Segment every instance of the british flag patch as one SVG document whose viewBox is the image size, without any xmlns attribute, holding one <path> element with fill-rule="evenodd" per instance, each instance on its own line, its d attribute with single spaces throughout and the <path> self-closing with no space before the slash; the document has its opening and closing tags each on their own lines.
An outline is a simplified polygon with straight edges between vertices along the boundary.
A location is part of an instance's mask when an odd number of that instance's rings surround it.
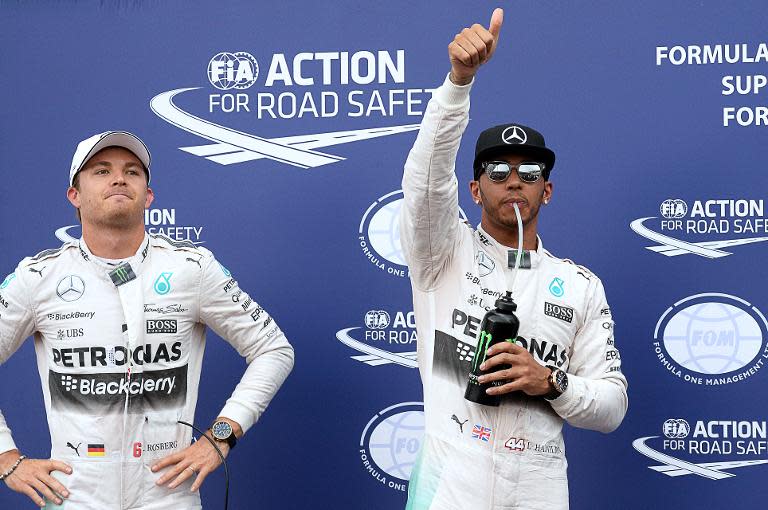
<svg viewBox="0 0 768 510">
<path fill-rule="evenodd" d="M 477 424 L 473 426 L 472 433 L 472 438 L 481 440 L 485 442 L 489 442 L 492 430 L 493 429 Z"/>
</svg>

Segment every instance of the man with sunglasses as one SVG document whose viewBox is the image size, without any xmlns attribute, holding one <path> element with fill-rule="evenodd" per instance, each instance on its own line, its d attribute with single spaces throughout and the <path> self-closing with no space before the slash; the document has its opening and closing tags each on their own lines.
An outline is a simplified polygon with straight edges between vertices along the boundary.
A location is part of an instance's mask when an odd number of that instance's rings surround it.
<svg viewBox="0 0 768 510">
<path fill-rule="evenodd" d="M 477 139 L 471 195 L 481 209 L 481 224 L 475 229 L 458 219 L 458 181 L 454 171 L 456 155 L 468 119 L 470 87 L 480 66 L 489 60 L 496 48 L 503 18 L 502 9 L 496 9 L 488 29 L 478 24 L 462 30 L 448 47 L 452 71 L 430 100 L 416 141 L 407 159 L 403 180 L 404 204 L 401 213 L 401 243 L 411 274 L 418 338 L 419 367 L 424 389 L 425 435 L 409 488 L 408 509 L 551 509 L 568 509 L 568 489 L 562 430 L 563 420 L 577 427 L 609 432 L 619 426 L 627 409 L 626 381 L 613 337 L 613 322 L 600 279 L 585 268 L 546 252 L 536 231 L 540 207 L 551 201 L 553 186 L 549 179 L 556 157 L 537 130 L 514 122 L 484 130 Z M 517 304 L 520 329 L 515 342 L 501 342 L 488 349 L 480 383 L 495 383 L 487 392 L 502 397 L 498 407 L 477 404 L 464 398 L 482 318 L 508 290 Z M 518 255 L 518 209 L 523 226 L 522 255 Z"/>
</svg>

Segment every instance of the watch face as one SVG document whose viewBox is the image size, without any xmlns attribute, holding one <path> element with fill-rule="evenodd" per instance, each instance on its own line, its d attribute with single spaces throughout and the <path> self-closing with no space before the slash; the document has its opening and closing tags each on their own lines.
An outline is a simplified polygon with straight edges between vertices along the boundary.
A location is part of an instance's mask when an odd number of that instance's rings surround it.
<svg viewBox="0 0 768 510">
<path fill-rule="evenodd" d="M 568 381 L 567 374 L 563 371 L 558 371 L 555 378 L 556 385 L 561 393 L 566 391 L 568 385 Z"/>
<path fill-rule="evenodd" d="M 224 440 L 229 437 L 232 433 L 232 428 L 230 424 L 224 421 L 220 421 L 215 423 L 212 427 L 212 433 L 215 438 L 222 440 Z"/>
</svg>

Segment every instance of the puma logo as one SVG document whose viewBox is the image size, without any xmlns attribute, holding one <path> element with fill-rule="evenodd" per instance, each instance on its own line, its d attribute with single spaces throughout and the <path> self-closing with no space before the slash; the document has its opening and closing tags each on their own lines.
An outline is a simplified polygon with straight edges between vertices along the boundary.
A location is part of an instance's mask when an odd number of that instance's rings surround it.
<svg viewBox="0 0 768 510">
<path fill-rule="evenodd" d="M 460 428 L 460 432 L 463 433 L 463 425 L 468 422 L 468 419 L 464 420 L 464 422 L 460 422 L 456 415 L 455 414 L 450 418 L 458 424 Z"/>
<path fill-rule="evenodd" d="M 43 275 L 43 272 L 46 268 L 48 266 L 45 266 L 39 270 L 35 269 L 30 267 L 29 270 L 31 272 L 39 274 L 39 275 L 42 279 Z"/>
<path fill-rule="evenodd" d="M 79 451 L 78 450 L 82 442 L 77 445 L 76 447 L 71 444 L 73 443 L 67 442 L 66 446 L 74 450 L 78 457 L 80 457 Z"/>
</svg>

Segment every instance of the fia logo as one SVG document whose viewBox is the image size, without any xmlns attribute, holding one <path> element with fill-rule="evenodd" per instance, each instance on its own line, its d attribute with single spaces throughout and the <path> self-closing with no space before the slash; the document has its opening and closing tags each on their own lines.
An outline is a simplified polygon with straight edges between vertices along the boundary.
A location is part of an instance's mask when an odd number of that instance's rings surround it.
<svg viewBox="0 0 768 510">
<path fill-rule="evenodd" d="M 687 203 L 680 199 L 667 199 L 662 202 L 660 206 L 660 212 L 663 217 L 667 219 L 679 219 L 685 217 L 688 211 Z"/>
<path fill-rule="evenodd" d="M 249 88 L 256 82 L 259 72 L 258 63 L 251 53 L 243 52 L 238 52 L 234 53 L 226 52 L 222 52 L 215 55 L 209 62 L 207 71 L 209 80 L 212 85 L 218 89 L 223 90 L 238 89 L 240 90 Z"/>
<path fill-rule="evenodd" d="M 667 419 L 663 425 L 663 432 L 666 437 L 672 439 L 683 439 L 687 437 L 690 432 L 690 425 L 685 419 Z"/>
<path fill-rule="evenodd" d="M 386 311 L 382 310 L 370 310 L 365 315 L 365 324 L 368 329 L 384 329 L 388 327 L 390 323 L 390 315 Z"/>
</svg>

